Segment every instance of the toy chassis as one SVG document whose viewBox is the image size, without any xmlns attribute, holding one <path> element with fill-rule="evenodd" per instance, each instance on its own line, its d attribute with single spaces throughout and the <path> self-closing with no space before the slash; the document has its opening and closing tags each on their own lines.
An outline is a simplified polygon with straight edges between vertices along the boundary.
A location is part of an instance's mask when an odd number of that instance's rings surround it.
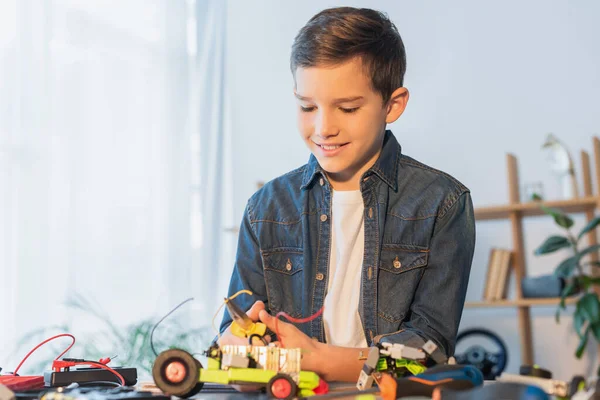
<svg viewBox="0 0 600 400">
<path fill-rule="evenodd" d="M 328 389 L 327 383 L 314 372 L 300 370 L 301 354 L 301 349 L 289 349 L 270 346 L 236 345 L 227 345 L 220 347 L 214 344 L 205 353 L 208 358 L 208 364 L 206 369 L 188 352 L 178 349 L 167 350 L 159 354 L 153 366 L 153 377 L 156 384 L 163 392 L 180 397 L 186 398 L 192 396 L 200 391 L 205 383 L 210 383 L 242 385 L 258 385 L 266 387 L 267 394 L 272 398 L 281 399 L 292 399 L 296 397 L 304 397 L 326 393 Z"/>
</svg>

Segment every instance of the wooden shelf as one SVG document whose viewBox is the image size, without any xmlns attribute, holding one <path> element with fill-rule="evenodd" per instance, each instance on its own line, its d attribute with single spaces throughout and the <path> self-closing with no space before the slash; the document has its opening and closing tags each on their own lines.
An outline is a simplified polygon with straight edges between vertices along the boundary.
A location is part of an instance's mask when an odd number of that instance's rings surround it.
<svg viewBox="0 0 600 400">
<path fill-rule="evenodd" d="M 560 298 L 524 298 L 526 299 L 514 300 L 481 301 L 465 302 L 465 308 L 481 308 L 504 307 L 524 307 L 547 306 L 556 306 L 560 303 Z M 578 296 L 567 298 L 565 302 L 568 305 L 577 303 Z"/>
<path fill-rule="evenodd" d="M 526 217 L 547 215 L 541 210 L 540 205 L 558 209 L 568 214 L 579 213 L 584 213 L 588 223 L 595 218 L 596 209 L 600 207 L 600 195 L 594 195 L 592 189 L 592 173 L 589 154 L 585 151 L 581 151 L 581 169 L 583 185 L 583 197 L 574 199 L 539 202 L 531 202 L 521 203 L 520 187 L 517 160 L 515 156 L 511 154 L 506 155 L 508 186 L 508 202 L 503 205 L 476 208 L 474 212 L 476 221 L 505 219 L 510 222 L 512 242 L 512 269 L 514 273 L 515 290 L 514 295 L 516 299 L 510 299 L 494 301 L 478 301 L 465 303 L 465 309 L 482 308 L 495 308 L 508 307 L 516 310 L 521 352 L 521 364 L 532 365 L 535 359 L 533 349 L 533 344 L 530 309 L 534 307 L 558 307 L 561 298 L 551 298 L 537 299 L 523 298 L 521 282 L 527 275 L 523 221 Z M 600 189 L 600 138 L 593 137 L 594 167 L 596 178 L 596 186 Z M 597 233 L 595 229 L 587 233 L 587 241 L 589 245 L 595 245 L 599 243 Z M 589 255 L 592 261 L 600 261 L 599 252 L 593 252 Z M 566 299 L 566 304 L 576 304 L 578 296 Z"/>
<path fill-rule="evenodd" d="M 523 216 L 537 216 L 546 214 L 540 209 L 540 202 L 529 202 L 527 203 L 519 203 L 497 206 L 481 207 L 475 209 L 475 218 L 478 220 L 484 220 L 505 219 L 509 217 L 511 213 L 518 212 Z M 557 208 L 567 213 L 575 213 L 592 211 L 598 206 L 599 200 L 597 196 L 590 196 L 575 199 L 554 201 L 549 201 L 541 203 L 546 207 Z"/>
</svg>

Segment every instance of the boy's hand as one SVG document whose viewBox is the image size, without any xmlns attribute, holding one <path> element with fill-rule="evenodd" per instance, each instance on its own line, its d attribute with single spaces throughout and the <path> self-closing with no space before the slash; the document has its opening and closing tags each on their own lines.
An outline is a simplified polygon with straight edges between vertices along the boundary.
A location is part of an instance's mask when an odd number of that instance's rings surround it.
<svg viewBox="0 0 600 400">
<path fill-rule="evenodd" d="M 233 335 L 231 331 L 230 327 L 228 327 L 221 336 L 218 342 L 218 346 L 229 345 L 248 345 L 249 343 L 248 338 L 244 338 Z M 256 301 L 252 306 L 246 313 L 250 319 L 254 322 L 258 322 L 259 318 L 258 316 L 260 311 L 265 309 L 265 304 L 261 301 Z M 267 342 L 271 341 L 269 334 L 264 337 Z M 260 343 L 260 340 L 256 339 L 254 340 Z"/>
<path fill-rule="evenodd" d="M 278 341 L 282 339 L 286 348 L 299 348 L 303 349 L 301 366 L 302 370 L 313 371 L 320 375 L 322 374 L 322 368 L 327 364 L 323 358 L 324 352 L 322 351 L 327 345 L 312 339 L 305 334 L 293 325 L 289 323 L 280 320 L 276 323 L 279 331 L 279 336 Z M 276 332 L 276 328 L 275 324 L 276 318 L 272 316 L 264 308 L 259 311 L 259 318 L 271 331 Z M 273 342 L 278 344 L 280 342 Z"/>
</svg>

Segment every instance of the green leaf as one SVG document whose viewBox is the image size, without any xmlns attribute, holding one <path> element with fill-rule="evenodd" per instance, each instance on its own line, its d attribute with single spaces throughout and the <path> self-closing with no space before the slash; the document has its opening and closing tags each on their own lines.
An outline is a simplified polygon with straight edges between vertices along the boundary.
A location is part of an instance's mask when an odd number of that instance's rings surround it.
<svg viewBox="0 0 600 400">
<path fill-rule="evenodd" d="M 560 210 L 555 208 L 551 208 L 541 205 L 541 209 L 547 214 L 552 216 L 557 224 L 562 227 L 568 229 L 574 224 L 573 220 L 566 214 Z"/>
<path fill-rule="evenodd" d="M 576 268 L 578 264 L 579 260 L 579 256 L 571 256 L 560 263 L 555 269 L 554 274 L 559 277 L 567 277 L 571 276 L 573 272 Z"/>
<path fill-rule="evenodd" d="M 554 275 L 561 277 L 567 277 L 571 276 L 573 272 L 578 265 L 580 260 L 585 256 L 590 253 L 600 250 L 600 244 L 595 244 L 584 249 L 580 251 L 575 255 L 563 260 L 555 270 Z"/>
<path fill-rule="evenodd" d="M 591 326 L 591 330 L 593 334 L 597 341 L 600 341 L 600 321 L 598 321 L 590 325 Z"/>
<path fill-rule="evenodd" d="M 582 285 L 583 290 L 587 290 L 591 285 L 599 285 L 600 283 L 600 277 L 591 277 L 586 275 L 582 275 L 578 277 L 579 282 L 580 282 L 581 287 Z"/>
<path fill-rule="evenodd" d="M 576 351 L 575 356 L 579 359 L 581 358 L 585 349 L 588 340 L 589 326 L 588 326 L 583 337 L 581 337 L 580 343 Z"/>
<path fill-rule="evenodd" d="M 577 303 L 577 308 L 581 313 L 585 320 L 589 321 L 591 325 L 592 324 L 600 321 L 600 301 L 595 293 L 587 293 L 581 297 Z"/>
<path fill-rule="evenodd" d="M 555 313 L 555 320 L 558 325 L 560 322 L 560 308 L 557 308 L 556 312 Z M 563 308 L 564 310 L 564 305 Z"/>
<path fill-rule="evenodd" d="M 532 193 L 531 198 L 532 201 L 543 201 L 543 198 L 537 193 Z"/>
<path fill-rule="evenodd" d="M 600 267 L 600 261 L 591 261 L 583 263 L 583 265 L 589 265 L 597 267 Z"/>
<path fill-rule="evenodd" d="M 574 328 L 579 337 L 582 339 L 583 335 L 581 331 L 585 321 L 584 317 L 579 308 L 580 307 L 577 307 L 574 313 L 573 318 L 573 322 Z"/>
<path fill-rule="evenodd" d="M 562 291 L 561 294 L 560 307 L 565 310 L 566 306 L 565 302 L 567 297 L 575 293 L 578 286 L 578 283 L 576 279 L 572 279 L 568 284 Z"/>
<path fill-rule="evenodd" d="M 557 235 L 548 237 L 545 241 L 540 247 L 535 250 L 535 255 L 539 255 L 551 253 L 563 248 L 570 247 L 571 244 L 567 237 L 561 236 L 555 236 Z"/>
<path fill-rule="evenodd" d="M 579 240 L 582 236 L 596 228 L 600 223 L 600 216 L 597 216 L 587 224 L 578 235 Z"/>
<path fill-rule="evenodd" d="M 578 253 L 578 257 L 581 259 L 582 258 L 586 255 L 595 251 L 596 251 L 600 250 L 600 244 L 597 244 L 590 246 L 582 250 Z"/>
</svg>

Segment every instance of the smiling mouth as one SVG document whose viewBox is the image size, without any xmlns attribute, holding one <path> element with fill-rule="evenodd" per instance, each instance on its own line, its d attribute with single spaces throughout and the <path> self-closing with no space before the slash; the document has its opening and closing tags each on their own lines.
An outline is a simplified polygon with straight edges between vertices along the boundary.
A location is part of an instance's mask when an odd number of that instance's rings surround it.
<svg viewBox="0 0 600 400">
<path fill-rule="evenodd" d="M 335 150 L 346 145 L 347 143 L 335 145 L 327 145 L 315 143 L 316 145 L 325 150 Z"/>
</svg>

